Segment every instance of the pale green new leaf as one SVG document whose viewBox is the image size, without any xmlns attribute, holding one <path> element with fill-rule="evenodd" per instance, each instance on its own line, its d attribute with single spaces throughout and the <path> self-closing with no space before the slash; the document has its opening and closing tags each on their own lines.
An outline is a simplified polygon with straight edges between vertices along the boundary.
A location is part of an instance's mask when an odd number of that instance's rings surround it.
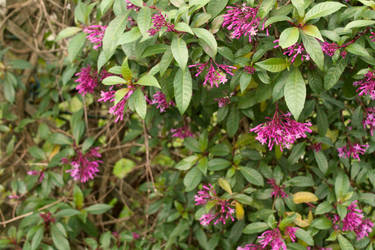
<svg viewBox="0 0 375 250">
<path fill-rule="evenodd" d="M 305 100 L 306 96 L 306 89 L 305 82 L 298 68 L 295 68 L 290 71 L 288 78 L 288 80 L 286 83 L 284 87 L 284 95 L 286 103 L 288 108 L 295 118 L 297 120 L 304 107 Z"/>
</svg>

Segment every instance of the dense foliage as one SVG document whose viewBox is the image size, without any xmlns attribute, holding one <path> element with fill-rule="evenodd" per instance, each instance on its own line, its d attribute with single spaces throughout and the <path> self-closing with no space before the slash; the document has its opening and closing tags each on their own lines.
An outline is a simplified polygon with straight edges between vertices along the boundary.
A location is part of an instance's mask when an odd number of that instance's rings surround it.
<svg viewBox="0 0 375 250">
<path fill-rule="evenodd" d="M 0 247 L 20 249 L 315 249 L 373 249 L 375 245 L 375 171 L 374 167 L 375 93 L 375 1 L 359 0 L 340 1 L 288 0 L 237 1 L 227 0 L 102 0 L 89 2 L 71 1 L 75 21 L 47 42 L 67 49 L 62 53 L 63 63 L 39 60 L 36 85 L 26 86 L 18 75 L 30 66 L 24 60 L 6 60 L 7 49 L 2 50 L 1 78 L 3 93 L 0 108 L 2 140 L 2 170 L 8 179 L 2 187 L 1 213 L 4 229 L 0 239 Z M 17 91 L 27 91 L 27 109 L 20 115 L 14 112 Z M 21 156 L 17 150 L 26 134 L 27 149 Z"/>
</svg>

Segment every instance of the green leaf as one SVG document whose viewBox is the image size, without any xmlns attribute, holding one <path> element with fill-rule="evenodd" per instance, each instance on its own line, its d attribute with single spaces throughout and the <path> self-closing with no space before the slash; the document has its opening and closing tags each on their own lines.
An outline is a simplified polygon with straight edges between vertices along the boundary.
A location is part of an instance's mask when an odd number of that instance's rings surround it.
<svg viewBox="0 0 375 250">
<path fill-rule="evenodd" d="M 346 51 L 355 55 L 366 57 L 370 57 L 371 56 L 366 48 L 361 45 L 357 43 L 353 43 L 346 47 Z"/>
<path fill-rule="evenodd" d="M 304 230 L 300 228 L 299 227 L 295 233 L 296 237 L 301 240 L 305 242 L 309 245 L 312 246 L 314 245 L 314 241 L 310 233 L 309 232 Z"/>
<path fill-rule="evenodd" d="M 157 80 L 153 75 L 147 73 L 140 78 L 136 84 L 144 86 L 151 86 L 159 88 L 161 88 L 158 81 Z"/>
<path fill-rule="evenodd" d="M 31 156 L 38 160 L 46 159 L 45 158 L 45 154 L 43 150 L 36 146 L 35 146 L 28 148 L 28 152 L 32 155 Z"/>
<path fill-rule="evenodd" d="M 305 4 L 304 0 L 292 0 L 293 7 L 294 6 L 297 10 L 298 14 L 300 17 L 304 17 L 305 13 Z"/>
<path fill-rule="evenodd" d="M 286 103 L 288 107 L 288 108 L 295 118 L 297 120 L 304 107 L 305 100 L 306 96 L 306 88 L 304 80 L 298 68 L 295 68 L 290 71 L 288 78 L 288 80 L 285 85 L 284 90 L 284 95 Z"/>
<path fill-rule="evenodd" d="M 241 174 L 244 176 L 247 181 L 254 185 L 260 186 L 264 186 L 264 182 L 263 177 L 259 172 L 252 168 L 248 167 L 241 167 L 240 170 Z"/>
<path fill-rule="evenodd" d="M 171 45 L 171 49 L 173 56 L 181 69 L 184 70 L 186 67 L 188 60 L 188 50 L 185 41 L 181 38 L 177 36 L 174 36 Z"/>
<path fill-rule="evenodd" d="M 375 21 L 373 20 L 354 20 L 356 21 L 352 21 L 348 23 L 345 27 L 345 29 L 350 29 L 362 27 L 369 26 L 375 24 Z"/>
<path fill-rule="evenodd" d="M 126 58 L 125 58 L 122 64 L 121 69 L 121 73 L 124 79 L 129 82 L 132 80 L 132 73 L 129 67 L 128 63 L 128 59 Z"/>
<path fill-rule="evenodd" d="M 227 168 L 232 165 L 231 162 L 225 159 L 217 158 L 209 160 L 208 165 L 208 169 L 211 171 L 219 171 Z"/>
<path fill-rule="evenodd" d="M 323 39 L 319 30 L 315 25 L 309 25 L 311 24 L 307 25 L 306 25 L 302 27 L 302 30 L 306 35 L 311 36 L 318 39 L 322 41 L 324 41 L 324 39 Z"/>
<path fill-rule="evenodd" d="M 223 178 L 219 178 L 218 181 L 219 186 L 224 190 L 230 194 L 232 194 L 232 191 L 231 186 L 227 180 Z"/>
<path fill-rule="evenodd" d="M 122 78 L 118 76 L 109 76 L 105 78 L 104 78 L 102 82 L 105 85 L 110 85 L 125 84 L 128 82 Z"/>
<path fill-rule="evenodd" d="M 350 184 L 349 177 L 348 179 L 347 175 L 340 171 L 337 176 L 335 180 L 335 187 L 334 185 L 337 201 L 345 201 L 343 200 L 347 194 L 349 190 Z"/>
<path fill-rule="evenodd" d="M 51 135 L 48 140 L 49 140 L 50 143 L 60 145 L 70 145 L 72 144 L 72 140 L 70 138 L 63 134 L 59 133 L 55 133 Z"/>
<path fill-rule="evenodd" d="M 348 239 L 346 239 L 343 235 L 339 234 L 338 233 L 337 237 L 341 250 L 354 250 L 354 248 Z"/>
<path fill-rule="evenodd" d="M 192 155 L 183 159 L 178 163 L 175 166 L 176 169 L 183 171 L 190 169 L 197 161 L 200 158 L 196 155 Z"/>
<path fill-rule="evenodd" d="M 339 62 L 329 68 L 327 72 L 325 73 L 324 78 L 324 88 L 327 90 L 331 89 L 337 83 L 341 76 L 343 72 L 346 67 L 346 64 L 342 61 Z"/>
<path fill-rule="evenodd" d="M 9 66 L 13 69 L 30 69 L 32 68 L 32 64 L 27 61 L 20 59 L 16 59 L 14 60 L 10 60 L 9 62 Z"/>
<path fill-rule="evenodd" d="M 280 33 L 279 44 L 282 49 L 283 49 L 287 48 L 293 45 L 298 41 L 299 35 L 299 29 L 296 27 L 291 27 L 282 31 L 281 35 Z"/>
<path fill-rule="evenodd" d="M 207 13 L 209 13 L 212 17 L 216 17 L 226 6 L 228 2 L 228 0 L 222 0 L 218 1 L 210 1 L 207 6 Z"/>
<path fill-rule="evenodd" d="M 55 216 L 56 218 L 65 217 L 71 217 L 76 215 L 81 214 L 81 212 L 75 209 L 69 208 L 68 209 L 64 209 L 56 213 Z"/>
<path fill-rule="evenodd" d="M 69 41 L 68 48 L 68 60 L 71 62 L 75 61 L 74 60 L 84 47 L 86 39 L 86 34 L 82 32 L 81 32 L 77 34 Z"/>
<path fill-rule="evenodd" d="M 171 63 L 173 59 L 173 57 L 172 52 L 170 47 L 168 47 L 162 57 L 159 64 L 159 68 L 160 76 L 163 76 L 166 71 Z"/>
<path fill-rule="evenodd" d="M 216 56 L 217 52 L 217 42 L 213 34 L 207 30 L 202 28 L 193 28 L 192 30 L 199 39 L 201 45 L 205 52 L 212 58 L 213 58 Z"/>
<path fill-rule="evenodd" d="M 254 205 L 253 198 L 247 195 L 243 194 L 235 194 L 234 196 L 233 194 L 233 199 L 234 199 L 238 201 L 243 204 L 249 205 L 253 205 L 253 203 Z"/>
<path fill-rule="evenodd" d="M 145 39 L 149 37 L 148 29 L 149 30 L 151 26 L 151 9 L 147 7 L 145 8 L 141 8 L 137 16 L 137 24 L 141 33 Z"/>
<path fill-rule="evenodd" d="M 233 137 L 236 133 L 239 127 L 240 117 L 239 109 L 235 106 L 232 106 L 229 113 L 227 120 L 226 125 L 227 132 L 229 137 Z"/>
<path fill-rule="evenodd" d="M 331 228 L 332 228 L 332 224 L 331 220 L 326 217 L 322 217 L 315 219 L 311 224 L 311 226 L 320 230 L 327 230 Z"/>
<path fill-rule="evenodd" d="M 39 246 L 43 238 L 44 232 L 44 228 L 41 224 L 38 229 L 35 233 L 32 239 L 31 244 L 31 249 L 34 250 L 38 249 Z"/>
<path fill-rule="evenodd" d="M 304 18 L 304 23 L 305 23 L 310 20 L 315 19 L 326 16 L 332 14 L 340 9 L 340 8 L 345 7 L 347 7 L 345 5 L 338 2 L 328 1 L 320 3 L 319 3 L 313 6 L 306 14 Z"/>
<path fill-rule="evenodd" d="M 134 168 L 137 165 L 132 160 L 124 158 L 122 158 L 116 162 L 114 167 L 113 170 L 113 174 L 117 177 L 121 179 L 126 177 Z"/>
<path fill-rule="evenodd" d="M 175 97 L 176 105 L 181 115 L 182 114 L 183 114 L 189 106 L 192 95 L 192 79 L 189 70 L 181 71 L 183 70 L 179 69 L 176 74 L 173 82 Z"/>
<path fill-rule="evenodd" d="M 147 106 L 145 97 L 140 87 L 139 89 L 135 90 L 131 97 L 133 100 L 135 109 L 138 115 L 143 119 L 145 119 L 147 111 Z"/>
<path fill-rule="evenodd" d="M 56 40 L 57 42 L 63 39 L 74 35 L 83 29 L 80 28 L 78 27 L 68 27 L 60 31 L 56 38 Z"/>
<path fill-rule="evenodd" d="M 291 22 L 293 21 L 290 17 L 286 16 L 279 15 L 277 16 L 273 16 L 267 19 L 264 26 L 265 26 L 265 28 L 274 23 L 282 21 L 291 21 Z"/>
<path fill-rule="evenodd" d="M 184 32 L 189 33 L 193 35 L 194 34 L 191 28 L 188 24 L 183 22 L 180 22 L 176 24 L 174 28 L 175 28 L 175 30 L 182 32 Z"/>
<path fill-rule="evenodd" d="M 138 39 L 142 37 L 142 35 L 138 27 L 133 27 L 130 31 L 124 32 L 126 33 L 121 34 L 118 40 L 117 45 L 119 45 L 131 43 L 137 41 Z"/>
<path fill-rule="evenodd" d="M 11 103 L 13 103 L 15 100 L 15 87 L 17 83 L 17 79 L 15 78 L 13 74 L 9 73 L 7 73 L 6 76 L 7 76 L 5 81 L 4 82 L 3 92 L 4 94 L 5 99 Z"/>
<path fill-rule="evenodd" d="M 127 22 L 127 16 L 129 15 L 125 14 L 127 15 L 121 15 L 112 20 L 109 24 L 105 31 L 103 39 L 103 49 L 104 55 L 107 60 L 113 55 L 118 45 L 118 42 L 122 33 L 125 30 Z"/>
<path fill-rule="evenodd" d="M 243 233 L 246 234 L 254 234 L 258 233 L 263 232 L 267 229 L 269 228 L 267 224 L 263 222 L 257 222 L 249 224 L 243 229 Z"/>
<path fill-rule="evenodd" d="M 264 60 L 265 61 L 258 62 L 254 65 L 260 66 L 259 67 L 270 72 L 280 72 L 286 69 L 288 65 L 285 59 L 281 58 L 271 58 Z"/>
<path fill-rule="evenodd" d="M 54 245 L 58 250 L 69 250 L 70 248 L 69 242 L 68 241 L 64 235 L 59 229 L 56 225 L 53 224 L 51 227 L 51 234 Z"/>
<path fill-rule="evenodd" d="M 74 203 L 77 209 L 81 209 L 83 207 L 84 201 L 84 197 L 82 192 L 80 188 L 76 185 L 75 184 L 73 191 L 73 197 Z"/>
<path fill-rule="evenodd" d="M 302 35 L 302 41 L 307 53 L 309 54 L 312 59 L 317 65 L 320 70 L 323 70 L 324 68 L 324 55 L 322 51 L 320 43 L 314 37 L 307 35 Z"/>
<path fill-rule="evenodd" d="M 102 214 L 111 209 L 112 207 L 111 205 L 105 204 L 95 204 L 93 205 L 92 205 L 84 209 L 89 213 L 92 214 Z"/>
<path fill-rule="evenodd" d="M 314 152 L 314 156 L 319 168 L 323 173 L 324 175 L 327 172 L 328 168 L 328 162 L 324 153 L 325 152 L 320 151 L 316 152 L 315 150 Z"/>
<path fill-rule="evenodd" d="M 191 23 L 191 27 L 197 28 L 198 27 L 202 26 L 204 24 L 209 23 L 207 22 L 211 19 L 211 15 L 206 13 L 199 13 L 195 15 L 193 21 Z"/>
<path fill-rule="evenodd" d="M 102 2 L 101 0 L 100 6 L 99 6 L 101 14 L 104 15 L 109 9 L 113 4 L 114 2 L 114 0 L 103 0 Z"/>
<path fill-rule="evenodd" d="M 259 8 L 258 16 L 263 19 L 265 17 L 266 17 L 273 7 L 275 6 L 276 0 L 263 0 L 260 5 Z"/>
<path fill-rule="evenodd" d="M 332 206 L 328 201 L 323 201 L 325 202 L 320 203 L 317 207 L 315 211 L 315 215 L 327 214 L 328 213 L 331 211 L 332 211 L 333 207 Z"/>
<path fill-rule="evenodd" d="M 188 172 L 185 176 L 183 182 L 185 186 L 185 191 L 188 192 L 193 190 L 198 186 L 201 181 L 202 177 L 202 172 L 196 167 L 188 171 Z"/>
</svg>

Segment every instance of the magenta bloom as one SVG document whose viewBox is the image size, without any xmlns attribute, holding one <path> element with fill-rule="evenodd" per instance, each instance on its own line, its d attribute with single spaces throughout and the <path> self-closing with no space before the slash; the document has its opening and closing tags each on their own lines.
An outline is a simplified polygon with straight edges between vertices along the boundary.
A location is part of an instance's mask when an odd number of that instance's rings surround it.
<svg viewBox="0 0 375 250">
<path fill-rule="evenodd" d="M 133 239 L 136 240 L 140 238 L 140 235 L 138 233 L 134 232 L 132 232 Z"/>
<path fill-rule="evenodd" d="M 40 171 L 32 170 L 31 171 L 27 171 L 27 174 L 30 175 L 35 176 L 39 176 L 38 182 L 41 183 L 42 183 L 43 180 L 45 176 L 44 171 Z"/>
<path fill-rule="evenodd" d="M 92 25 L 87 27 L 86 27 L 82 30 L 87 34 L 89 34 L 85 37 L 93 44 L 94 44 L 93 48 L 96 50 L 102 46 L 102 42 L 104 35 L 105 29 L 106 31 L 107 26 L 97 25 Z"/>
<path fill-rule="evenodd" d="M 45 213 L 39 213 L 40 216 L 43 220 L 46 225 L 49 225 L 51 223 L 55 223 L 55 219 L 56 218 L 52 217 L 52 213 L 51 212 L 47 212 Z"/>
<path fill-rule="evenodd" d="M 321 46 L 323 53 L 331 57 L 335 54 L 335 52 L 340 48 L 336 43 L 332 43 L 325 42 L 321 43 Z"/>
<path fill-rule="evenodd" d="M 70 173 L 71 177 L 75 180 L 84 183 L 92 179 L 96 176 L 99 171 L 99 164 L 103 161 L 96 159 L 101 157 L 101 155 L 98 151 L 100 147 L 95 147 L 97 148 L 92 148 L 88 153 L 83 154 L 80 150 L 76 149 L 76 155 L 69 163 L 69 160 L 64 158 L 62 161 L 65 164 L 71 164 L 72 168 L 65 172 Z"/>
<path fill-rule="evenodd" d="M 373 101 L 374 99 L 375 101 L 375 78 L 374 71 L 369 70 L 368 73 L 366 73 L 363 79 L 359 81 L 356 81 L 352 84 L 355 86 L 359 86 L 356 91 L 359 92 L 359 96 L 365 95 L 369 95 Z"/>
<path fill-rule="evenodd" d="M 357 236 L 357 240 L 359 240 L 363 238 L 368 236 L 372 231 L 373 226 L 374 228 L 374 223 L 368 219 L 365 219 L 361 221 L 363 222 L 353 231 L 355 232 Z"/>
<path fill-rule="evenodd" d="M 153 98 L 150 102 L 149 100 L 149 104 L 154 105 L 154 104 L 158 105 L 155 107 L 160 110 L 160 113 L 162 113 L 166 111 L 170 106 L 175 106 L 175 103 L 172 101 L 170 101 L 168 102 L 164 93 L 160 91 L 157 91 L 153 96 Z"/>
<path fill-rule="evenodd" d="M 359 154 L 364 155 L 365 152 L 369 146 L 368 144 L 361 145 L 357 143 L 353 145 L 349 142 L 344 146 L 342 147 L 337 149 L 339 154 L 339 157 L 342 158 L 349 158 L 351 157 L 360 161 L 360 159 Z"/>
<path fill-rule="evenodd" d="M 238 249 L 236 250 L 258 250 L 262 249 L 261 247 L 255 244 L 246 244 L 245 246 L 241 247 L 240 246 L 236 248 Z"/>
<path fill-rule="evenodd" d="M 97 79 L 97 74 L 96 72 L 92 70 L 90 65 L 86 66 L 88 67 L 82 68 L 81 68 L 80 72 L 79 72 L 74 75 L 79 77 L 74 81 L 79 83 L 76 87 L 77 92 L 83 96 L 84 96 L 88 93 L 93 93 L 95 88 L 98 84 Z"/>
<path fill-rule="evenodd" d="M 167 29 L 167 32 L 176 32 L 176 31 L 173 24 L 167 22 L 166 19 L 166 15 L 164 15 L 160 13 L 153 15 L 152 20 L 153 28 L 148 29 L 148 33 L 152 36 L 153 36 L 157 33 L 164 27 L 168 28 Z"/>
<path fill-rule="evenodd" d="M 272 250 L 281 250 L 279 249 L 287 250 L 286 245 L 284 241 L 278 228 L 276 228 L 272 230 L 268 230 L 262 233 L 262 235 L 258 237 L 260 243 L 263 249 L 264 248 L 267 246 L 270 246 Z"/>
<path fill-rule="evenodd" d="M 218 107 L 220 108 L 225 106 L 229 104 L 230 102 L 230 97 L 228 96 L 224 96 L 226 97 L 216 98 L 215 97 L 215 101 L 218 103 Z"/>
<path fill-rule="evenodd" d="M 109 113 L 115 116 L 116 116 L 115 121 L 116 123 L 120 120 L 122 121 L 124 117 L 124 115 L 125 105 L 127 101 L 134 92 L 135 90 L 135 86 L 130 84 L 128 86 L 128 91 L 122 99 L 116 104 L 109 109 Z M 116 91 L 112 90 L 112 88 L 111 87 L 109 91 L 101 91 L 101 98 L 97 100 L 100 102 L 115 102 L 115 95 Z"/>
<path fill-rule="evenodd" d="M 282 197 L 280 198 L 284 198 L 288 197 L 284 190 L 284 184 L 283 186 L 279 186 L 277 185 L 275 180 L 274 179 L 270 179 L 266 182 L 272 186 L 273 190 L 271 194 L 271 197 L 275 198 Z"/>
<path fill-rule="evenodd" d="M 140 10 L 140 7 L 137 6 L 133 4 L 128 0 L 125 0 L 125 1 L 127 5 L 127 7 L 126 5 L 127 9 L 132 9 L 137 12 Z"/>
<path fill-rule="evenodd" d="M 286 228 L 285 235 L 289 237 L 290 238 L 292 242 L 295 242 L 296 241 L 296 237 L 295 232 L 296 232 L 298 228 L 294 227 L 287 226 Z"/>
<path fill-rule="evenodd" d="M 370 107 L 366 109 L 366 118 L 362 121 L 364 129 L 369 129 L 370 131 L 371 136 L 375 135 L 374 134 L 375 126 L 375 107 Z"/>
<path fill-rule="evenodd" d="M 270 120 L 257 126 L 249 130 L 253 132 L 258 133 L 256 138 L 260 143 L 265 144 L 267 143 L 270 151 L 275 144 L 279 145 L 281 152 L 284 147 L 289 149 L 296 140 L 300 138 L 306 138 L 306 132 L 310 133 L 313 131 L 309 128 L 312 124 L 310 122 L 304 123 L 300 123 L 290 118 L 291 114 L 290 113 L 282 114 L 277 109 L 272 119 L 272 120 L 268 117 L 265 119 Z"/>
<path fill-rule="evenodd" d="M 11 199 L 19 199 L 20 197 L 20 196 L 16 194 L 11 194 L 13 195 L 9 195 L 8 198 Z"/>
<path fill-rule="evenodd" d="M 233 76 L 232 70 L 236 69 L 236 67 L 223 64 L 218 64 L 214 62 L 212 64 L 212 60 L 209 61 L 205 63 L 200 63 L 188 66 L 189 68 L 196 67 L 197 67 L 197 72 L 195 75 L 195 77 L 199 76 L 207 67 L 208 65 L 207 73 L 205 77 L 205 80 L 203 84 L 205 86 L 207 82 L 210 82 L 210 86 L 213 87 L 214 85 L 218 88 L 220 83 L 224 83 L 223 84 L 227 82 L 226 74 Z M 217 69 L 215 69 L 214 65 L 215 65 Z"/>
<path fill-rule="evenodd" d="M 252 74 L 254 74 L 256 70 L 253 66 L 245 66 L 244 69 L 247 73 Z"/>
<path fill-rule="evenodd" d="M 241 6 L 227 6 L 227 12 L 224 16 L 224 20 L 222 26 L 227 28 L 228 30 L 232 31 L 231 38 L 238 39 L 242 36 L 248 37 L 250 43 L 253 38 L 257 35 L 259 26 L 262 18 L 258 17 L 257 18 L 258 8 L 253 8 L 248 6 L 247 7 L 245 3 Z M 264 22 L 261 29 L 264 30 Z M 266 30 L 267 36 L 268 34 L 268 30 Z"/>
<path fill-rule="evenodd" d="M 351 203 L 347 209 L 348 210 L 347 214 L 343 220 L 342 222 L 343 224 L 342 230 L 345 231 L 351 231 L 355 232 L 357 236 L 357 240 L 359 240 L 363 238 L 369 234 L 372 230 L 372 227 L 375 225 L 368 219 L 364 219 L 364 215 L 362 210 L 358 208 L 358 201 L 356 200 Z"/>
<path fill-rule="evenodd" d="M 201 225 L 205 226 L 210 224 L 213 220 L 215 225 L 220 222 L 225 225 L 228 218 L 234 221 L 233 215 L 235 211 L 231 206 L 229 202 L 218 197 L 213 187 L 210 183 L 209 186 L 203 185 L 203 189 L 199 190 L 197 194 L 194 197 L 195 201 L 195 205 L 204 205 L 211 201 L 215 205 L 212 209 L 210 213 L 205 214 L 201 216 L 200 221 Z"/>
<path fill-rule="evenodd" d="M 375 42 L 375 32 L 369 32 L 371 33 L 370 37 L 371 41 Z"/>
<path fill-rule="evenodd" d="M 285 49 L 284 50 L 283 54 L 288 56 L 291 57 L 291 63 L 293 63 L 297 57 L 298 56 L 300 55 L 301 57 L 301 61 L 307 60 L 308 61 L 310 60 L 310 56 L 306 51 L 302 43 L 295 43 L 295 44 Z M 277 43 L 279 42 L 279 40 L 275 40 L 274 43 Z M 280 46 L 277 44 L 277 45 L 273 47 L 276 48 Z"/>
<path fill-rule="evenodd" d="M 171 129 L 170 132 L 172 133 L 172 137 L 177 137 L 183 139 L 187 137 L 193 137 L 193 133 L 189 130 L 188 126 L 184 126 L 184 127 L 177 128 L 175 129 Z"/>
</svg>

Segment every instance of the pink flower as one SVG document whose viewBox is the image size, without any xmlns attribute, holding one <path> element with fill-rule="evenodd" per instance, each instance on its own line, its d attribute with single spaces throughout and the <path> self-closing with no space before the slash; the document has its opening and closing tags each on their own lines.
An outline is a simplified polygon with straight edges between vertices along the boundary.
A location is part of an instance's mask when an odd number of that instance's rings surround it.
<svg viewBox="0 0 375 250">
<path fill-rule="evenodd" d="M 304 123 L 300 123 L 290 118 L 291 114 L 289 113 L 284 114 L 279 112 L 277 108 L 276 111 L 272 119 L 272 120 L 268 117 L 265 118 L 270 121 L 260 124 L 254 128 L 250 129 L 250 132 L 258 133 L 256 139 L 263 144 L 267 143 L 270 151 L 275 144 L 279 145 L 281 152 L 284 147 L 289 149 L 296 140 L 300 138 L 306 138 L 306 132 L 310 133 L 313 131 L 309 128 L 312 124 L 310 122 Z"/>
<path fill-rule="evenodd" d="M 289 237 L 290 238 L 292 242 L 295 242 L 296 241 L 296 237 L 295 233 L 298 228 L 294 227 L 287 226 L 286 228 L 285 235 Z"/>
<path fill-rule="evenodd" d="M 234 221 L 233 215 L 235 211 L 231 206 L 229 202 L 218 197 L 213 187 L 210 183 L 209 186 L 203 185 L 203 189 L 199 190 L 197 194 L 194 197 L 195 201 L 195 205 L 204 205 L 211 201 L 214 205 L 215 204 L 210 213 L 205 214 L 201 216 L 200 221 L 201 225 L 205 226 L 210 224 L 213 220 L 215 225 L 219 223 L 226 224 L 227 219 L 230 218 Z"/>
<path fill-rule="evenodd" d="M 370 37 L 371 41 L 375 42 L 375 32 L 369 32 L 371 33 Z"/>
<path fill-rule="evenodd" d="M 302 43 L 295 43 L 295 44 L 285 49 L 284 50 L 283 54 L 288 56 L 291 57 L 291 63 L 293 63 L 299 54 L 300 56 L 301 54 L 301 61 L 308 60 L 306 61 L 310 60 L 310 55 L 306 52 L 304 47 Z M 279 42 L 279 40 L 275 40 L 274 43 L 277 43 Z M 276 48 L 280 46 L 277 44 L 277 45 L 273 47 Z"/>
<path fill-rule="evenodd" d="M 214 85 L 218 88 L 220 83 L 224 83 L 223 84 L 227 82 L 226 74 L 233 76 L 232 70 L 236 69 L 236 67 L 223 64 L 217 64 L 211 60 L 205 63 L 200 63 L 188 66 L 189 68 L 196 67 L 197 67 L 197 72 L 195 75 L 195 77 L 199 76 L 206 68 L 208 65 L 208 71 L 205 77 L 205 80 L 203 84 L 205 86 L 207 82 L 210 82 L 210 86 L 213 87 Z M 214 66 L 214 64 L 217 68 L 216 70 Z"/>
<path fill-rule="evenodd" d="M 274 179 L 270 179 L 266 182 L 272 186 L 273 190 L 271 194 L 271 197 L 277 198 L 280 197 L 285 198 L 289 196 L 285 193 L 284 188 L 284 184 L 283 186 L 279 186 L 277 185 L 275 180 Z"/>
<path fill-rule="evenodd" d="M 127 101 L 134 92 L 136 87 L 133 85 L 129 84 L 128 86 L 128 90 L 124 97 L 117 103 L 109 109 L 109 113 L 115 116 L 116 116 L 115 121 L 116 123 L 120 120 L 122 121 L 124 117 L 124 115 L 125 105 Z M 111 87 L 109 91 L 101 91 L 101 98 L 97 100 L 100 102 L 115 102 L 115 95 L 116 91 L 112 90 L 112 88 Z"/>
<path fill-rule="evenodd" d="M 99 147 L 95 147 L 97 148 L 93 148 L 88 152 L 84 154 L 80 151 L 81 150 L 76 149 L 76 157 L 75 157 L 70 161 L 64 158 L 62 161 L 65 164 L 71 163 L 69 164 L 73 167 L 65 172 L 70 173 L 70 174 L 73 179 L 82 183 L 84 183 L 90 180 L 94 179 L 94 178 L 97 174 L 99 171 L 99 163 L 102 163 L 102 161 L 95 158 L 100 158 L 102 154 L 98 153 Z"/>
<path fill-rule="evenodd" d="M 104 35 L 105 29 L 106 31 L 107 26 L 97 25 L 93 25 L 86 27 L 82 30 L 87 34 L 89 34 L 85 37 L 95 46 L 93 48 L 96 50 L 102 46 L 102 42 Z"/>
<path fill-rule="evenodd" d="M 339 154 L 339 157 L 342 158 L 349 158 L 351 157 L 360 161 L 360 159 L 359 154 L 364 155 L 365 152 L 369 146 L 368 144 L 361 145 L 357 143 L 353 145 L 349 142 L 344 146 L 342 147 L 337 149 Z"/>
<path fill-rule="evenodd" d="M 154 104 L 158 105 L 155 107 L 160 110 L 160 113 L 167 111 L 165 110 L 171 106 L 175 106 L 175 103 L 172 101 L 170 101 L 168 102 L 164 93 L 160 91 L 157 91 L 153 96 L 153 98 L 150 102 L 149 100 L 149 104 L 154 105 Z"/>
<path fill-rule="evenodd" d="M 323 53 L 327 55 L 332 57 L 335 53 L 335 52 L 341 47 L 336 44 L 337 43 L 332 43 L 325 42 L 321 43 L 321 46 Z"/>
<path fill-rule="evenodd" d="M 177 137 L 183 139 L 187 137 L 193 137 L 193 133 L 189 130 L 188 126 L 183 126 L 185 127 L 181 127 L 176 129 L 171 129 L 170 132 L 172 133 L 172 137 Z"/>
<path fill-rule="evenodd" d="M 276 228 L 274 229 L 265 231 L 262 235 L 258 237 L 260 243 L 262 247 L 263 248 L 264 248 L 269 245 L 270 246 L 272 250 L 281 250 L 279 249 L 287 250 L 284 240 L 283 240 L 279 230 L 280 229 Z"/>
<path fill-rule="evenodd" d="M 138 233 L 134 232 L 132 232 L 133 239 L 136 240 L 140 238 L 140 235 Z"/>
<path fill-rule="evenodd" d="M 258 250 L 262 249 L 261 247 L 255 244 L 247 244 L 243 247 L 237 247 L 237 250 Z"/>
<path fill-rule="evenodd" d="M 375 126 L 375 107 L 370 107 L 366 109 L 366 118 L 362 121 L 364 129 L 369 129 L 370 131 L 371 136 L 375 135 L 374 134 Z"/>
<path fill-rule="evenodd" d="M 372 231 L 373 226 L 374 228 L 374 223 L 368 219 L 365 219 L 361 221 L 363 222 L 353 231 L 355 232 L 357 236 L 357 240 L 359 240 L 363 238 L 368 236 Z"/>
<path fill-rule="evenodd" d="M 127 9 L 132 9 L 137 12 L 140 10 L 140 7 L 138 7 L 130 2 L 129 0 L 125 0 L 125 1 L 127 5 L 127 7 L 126 5 Z"/>
<path fill-rule="evenodd" d="M 248 37 L 250 43 L 255 36 L 256 36 L 259 31 L 258 29 L 262 18 L 258 17 L 257 18 L 258 8 L 253 8 L 248 6 L 247 7 L 245 3 L 241 6 L 227 6 L 227 12 L 224 16 L 224 20 L 222 26 L 227 28 L 228 30 L 232 31 L 231 38 L 238 39 L 242 36 Z M 264 21 L 261 29 L 264 30 Z M 266 30 L 267 36 L 268 34 L 268 30 Z"/>
<path fill-rule="evenodd" d="M 164 15 L 160 13 L 156 14 L 152 17 L 153 28 L 148 29 L 148 33 L 152 36 L 153 36 L 160 31 L 163 27 L 167 27 L 167 32 L 176 32 L 176 31 L 173 24 L 167 22 L 166 19 L 166 15 Z"/>
<path fill-rule="evenodd" d="M 32 170 L 31 171 L 27 171 L 27 174 L 30 175 L 35 176 L 39 176 L 38 182 L 41 183 L 42 183 L 42 180 L 43 182 L 45 176 L 44 171 L 40 171 Z"/>
<path fill-rule="evenodd" d="M 47 212 L 45 213 L 41 213 L 39 214 L 40 216 L 43 220 L 46 225 L 49 225 L 51 223 L 55 223 L 55 218 L 53 218 L 51 212 Z"/>
<path fill-rule="evenodd" d="M 218 103 L 218 107 L 221 108 L 229 104 L 230 102 L 230 96 L 224 96 L 226 97 L 215 98 L 214 100 Z"/>
<path fill-rule="evenodd" d="M 16 194 L 11 194 L 13 195 L 9 195 L 8 198 L 11 199 L 19 199 L 20 197 L 20 196 Z"/>
<path fill-rule="evenodd" d="M 254 74 L 256 70 L 253 66 L 245 66 L 244 69 L 247 73 L 252 74 Z"/>
<path fill-rule="evenodd" d="M 356 81 L 352 84 L 355 86 L 359 86 L 356 91 L 359 92 L 359 96 L 365 95 L 369 95 L 373 101 L 374 99 L 375 101 L 375 78 L 374 71 L 369 70 L 368 73 L 366 73 L 363 79 L 359 81 Z"/>
<path fill-rule="evenodd" d="M 357 240 L 359 240 L 363 238 L 372 232 L 372 227 L 375 225 L 368 219 L 364 219 L 364 216 L 363 211 L 358 208 L 358 201 L 356 200 L 351 203 L 347 209 L 348 211 L 345 217 L 342 222 L 343 224 L 342 230 L 345 231 L 351 231 L 355 232 L 357 236 Z"/>
<path fill-rule="evenodd" d="M 86 66 L 88 67 L 82 68 L 81 68 L 80 72 L 79 72 L 74 75 L 79 77 L 74 81 L 79 83 L 76 87 L 77 92 L 83 96 L 84 96 L 88 93 L 93 93 L 95 88 L 97 85 L 97 74 L 94 70 L 93 72 L 90 65 Z"/>
</svg>

